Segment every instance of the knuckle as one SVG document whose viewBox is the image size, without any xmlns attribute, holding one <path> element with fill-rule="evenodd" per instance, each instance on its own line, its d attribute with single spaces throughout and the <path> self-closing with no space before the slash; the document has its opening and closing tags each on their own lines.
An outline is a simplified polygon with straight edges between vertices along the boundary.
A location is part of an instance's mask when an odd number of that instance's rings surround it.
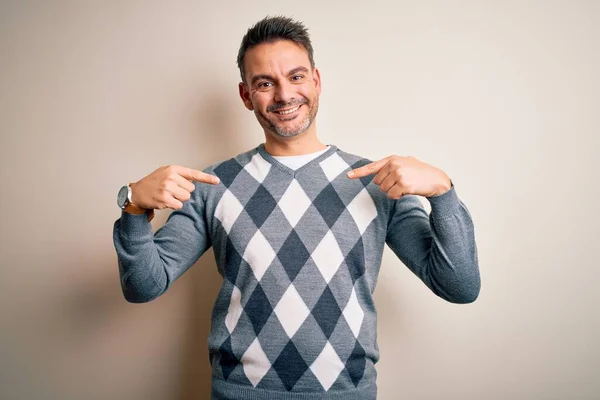
<svg viewBox="0 0 600 400">
<path fill-rule="evenodd" d="M 163 197 L 168 193 L 169 185 L 167 180 L 160 182 L 159 187 L 159 196 Z"/>
<path fill-rule="evenodd" d="M 166 173 L 167 179 L 174 179 L 172 178 L 178 175 L 178 170 L 177 166 L 173 165 L 169 165 L 166 169 Z"/>
<path fill-rule="evenodd" d="M 171 197 L 171 192 L 165 189 L 163 190 L 161 190 L 158 197 L 159 197 L 160 201 L 166 204 L 168 203 Z"/>
</svg>

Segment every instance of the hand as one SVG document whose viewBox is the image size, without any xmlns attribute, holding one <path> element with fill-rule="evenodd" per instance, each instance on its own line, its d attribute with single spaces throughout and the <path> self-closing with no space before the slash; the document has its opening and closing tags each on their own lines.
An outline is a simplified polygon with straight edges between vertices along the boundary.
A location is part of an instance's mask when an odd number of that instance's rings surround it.
<svg viewBox="0 0 600 400">
<path fill-rule="evenodd" d="M 175 165 L 161 167 L 137 182 L 130 184 L 131 187 L 132 203 L 142 208 L 149 209 L 162 209 L 169 208 L 175 210 L 181 209 L 184 202 L 190 199 L 192 192 L 196 189 L 193 181 L 211 184 L 218 184 L 220 181 L 218 177 L 197 170 Z"/>
<path fill-rule="evenodd" d="M 363 177 L 374 174 L 373 182 L 378 185 L 383 192 L 387 193 L 388 197 L 392 199 L 398 199 L 402 196 L 407 194 L 420 195 L 426 197 L 433 197 L 447 192 L 451 187 L 451 183 L 450 179 L 442 170 L 420 161 L 413 157 L 405 157 L 393 155 L 348 172 L 348 177 L 354 179 Z"/>
</svg>

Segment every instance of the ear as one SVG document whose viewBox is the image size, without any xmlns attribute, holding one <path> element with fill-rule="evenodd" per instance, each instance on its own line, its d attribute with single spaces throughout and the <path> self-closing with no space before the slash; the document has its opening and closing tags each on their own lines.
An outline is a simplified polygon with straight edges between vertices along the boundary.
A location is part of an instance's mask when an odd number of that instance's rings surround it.
<svg viewBox="0 0 600 400">
<path fill-rule="evenodd" d="M 320 72 L 316 66 L 313 70 L 313 81 L 314 81 L 317 92 L 320 96 L 321 92 L 321 81 Z"/>
<path fill-rule="evenodd" d="M 249 93 L 248 86 L 244 82 L 240 82 L 238 86 L 239 88 L 239 93 L 240 97 L 244 104 L 247 109 L 251 111 L 254 109 L 250 96 L 250 91 Z"/>
</svg>

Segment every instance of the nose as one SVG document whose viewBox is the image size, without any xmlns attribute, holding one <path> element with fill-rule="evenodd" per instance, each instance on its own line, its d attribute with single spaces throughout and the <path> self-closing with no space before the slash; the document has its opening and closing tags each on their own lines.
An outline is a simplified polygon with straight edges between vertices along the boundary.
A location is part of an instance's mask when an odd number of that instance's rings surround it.
<svg viewBox="0 0 600 400">
<path fill-rule="evenodd" d="M 274 100 L 279 103 L 287 103 L 292 100 L 294 96 L 293 87 L 291 83 L 286 80 L 282 80 L 276 85 L 275 96 Z"/>
</svg>

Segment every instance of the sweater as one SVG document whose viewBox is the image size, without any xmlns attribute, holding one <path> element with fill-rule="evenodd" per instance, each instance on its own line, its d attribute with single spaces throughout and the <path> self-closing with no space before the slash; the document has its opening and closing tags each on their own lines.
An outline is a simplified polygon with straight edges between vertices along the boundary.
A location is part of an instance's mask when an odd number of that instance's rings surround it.
<svg viewBox="0 0 600 400">
<path fill-rule="evenodd" d="M 218 270 L 223 279 L 213 310 L 208 344 L 212 371 L 212 399 L 334 399 L 355 400 L 376 399 L 376 365 L 379 358 L 376 333 L 376 312 L 373 297 L 385 244 L 439 297 L 454 303 L 471 303 L 479 295 L 480 281 L 473 222 L 467 208 L 458 197 L 454 186 L 444 194 L 428 198 L 432 209 L 428 215 L 418 196 L 406 195 L 397 200 L 389 199 L 372 180 L 373 176 L 349 180 L 346 171 L 368 164 L 370 160 L 345 152 L 334 146 L 294 171 L 269 155 L 262 144 L 256 148 L 203 170 L 220 178 L 217 186 L 197 183 L 191 197 L 182 208 L 171 213 L 165 224 L 154 233 L 145 215 L 124 214 L 115 222 L 113 235 L 123 293 L 129 302 L 148 302 L 161 295 L 212 246 Z"/>
</svg>

